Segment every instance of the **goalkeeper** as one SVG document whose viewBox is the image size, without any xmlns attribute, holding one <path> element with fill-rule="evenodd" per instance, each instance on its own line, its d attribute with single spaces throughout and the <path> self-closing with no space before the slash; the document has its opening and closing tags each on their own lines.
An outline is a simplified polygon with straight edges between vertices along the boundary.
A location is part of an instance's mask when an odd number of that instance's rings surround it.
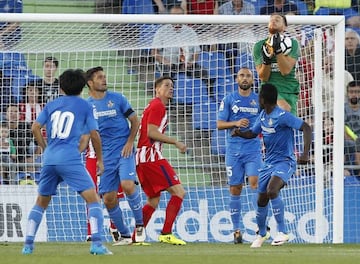
<svg viewBox="0 0 360 264">
<path fill-rule="evenodd" d="M 285 16 L 277 14 L 272 14 L 268 25 L 269 33 L 269 37 L 266 39 L 258 41 L 254 46 L 253 53 L 254 60 L 257 71 L 262 84 L 270 83 L 277 86 L 278 92 L 278 99 L 277 103 L 279 107 L 296 115 L 297 113 L 297 105 L 299 90 L 299 83 L 295 75 L 295 66 L 300 54 L 299 45 L 296 39 L 292 39 L 285 44 L 284 38 L 289 38 L 284 36 L 284 32 L 287 26 L 287 20 Z"/>
</svg>

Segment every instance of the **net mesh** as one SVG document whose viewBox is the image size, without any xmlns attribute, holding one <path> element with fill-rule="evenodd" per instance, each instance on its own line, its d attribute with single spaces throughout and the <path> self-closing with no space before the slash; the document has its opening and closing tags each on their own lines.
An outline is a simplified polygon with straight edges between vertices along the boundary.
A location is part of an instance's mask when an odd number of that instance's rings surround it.
<svg viewBox="0 0 360 264">
<path fill-rule="evenodd" d="M 180 38 L 169 37 L 159 44 L 154 45 L 154 35 L 161 25 L 153 24 L 63 23 L 25 23 L 21 23 L 22 35 L 21 40 L 11 48 L 0 52 L 4 55 L 12 55 L 10 60 L 5 59 L 1 61 L 3 68 L 3 82 L 11 80 L 6 91 L 12 94 L 1 94 L 2 99 L 12 96 L 10 100 L 3 101 L 19 103 L 25 99 L 22 95 L 27 82 L 44 78 L 44 61 L 46 57 L 55 57 L 59 62 L 56 76 L 69 68 L 80 68 L 85 70 L 91 67 L 102 66 L 106 72 L 108 89 L 121 92 L 126 96 L 139 116 L 153 95 L 153 81 L 162 74 L 153 55 L 153 49 L 161 50 L 166 49 L 173 50 L 172 56 L 178 56 L 179 46 L 186 50 L 196 45 L 199 49 L 197 62 L 208 74 L 205 79 L 201 72 L 198 77 L 185 74 L 176 74 L 175 89 L 175 97 L 169 108 L 170 124 L 168 133 L 185 142 L 189 150 L 186 155 L 181 155 L 174 146 L 164 145 L 164 153 L 177 172 L 188 193 L 174 228 L 181 238 L 190 241 L 230 242 L 233 238 L 230 216 L 228 211 L 229 197 L 225 167 L 225 133 L 216 129 L 216 115 L 219 104 L 224 95 L 238 88 L 234 76 L 243 65 L 253 70 L 256 79 L 254 89 L 258 91 L 259 83 L 251 53 L 255 42 L 268 36 L 266 25 L 203 24 L 193 24 L 189 25 L 196 33 L 196 37 L 184 35 Z M 322 155 L 325 167 L 324 177 L 325 187 L 325 196 L 324 223 L 328 230 L 323 233 L 315 232 L 315 221 L 313 213 L 315 206 L 315 187 L 314 163 L 300 167 L 282 193 L 286 206 L 286 217 L 292 242 L 314 242 L 318 235 L 323 242 L 331 242 L 332 204 L 332 140 L 331 111 L 324 113 L 324 152 L 311 155 Z M 60 186 L 58 196 L 53 199 L 42 226 L 42 238 L 51 241 L 76 241 L 86 239 L 86 213 L 84 204 L 77 194 L 65 186 Z M 287 32 L 301 43 L 301 53 L 297 73 L 301 86 L 298 115 L 313 125 L 314 110 L 312 86 L 313 80 L 313 46 L 312 37 L 315 28 L 320 28 L 324 32 L 333 31 L 333 26 L 290 26 Z M 8 162 L 2 163 L 2 183 L 25 184 L 38 177 L 39 165 L 36 152 L 30 152 L 32 139 L 30 135 L 25 141 L 24 163 Z M 255 237 L 256 224 L 254 207 L 255 195 L 246 184 L 242 196 L 242 212 L 244 236 L 245 241 L 252 241 Z M 169 197 L 165 195 L 162 199 L 159 208 L 149 225 L 148 234 L 150 240 L 156 240 L 164 216 L 165 202 Z M 17 186 L 19 193 L 11 192 L 12 200 L 21 202 L 21 188 L 30 188 L 32 192 L 31 198 L 35 197 L 36 186 Z M 122 203 L 127 224 L 134 225 L 131 213 L 126 207 L 126 203 Z M 297 133 L 296 138 L 296 151 L 301 152 L 302 133 Z M 333 98 L 324 95 L 326 110 L 333 102 Z M 12 202 L 5 200 L 7 192 L 1 188 L 0 197 L 4 204 Z M 23 222 L 30 208 L 24 209 L 20 228 L 25 226 Z M 330 79 L 324 82 L 325 92 L 332 87 Z M 323 42 L 323 54 L 328 54 L 328 42 Z M 272 232 L 276 231 L 274 219 L 270 217 Z M 21 80 L 14 86 L 13 79 Z M 86 89 L 83 96 L 87 98 Z M 11 71 L 7 71 L 6 67 L 10 67 Z M 19 64 L 21 58 L 25 59 Z"/>
</svg>

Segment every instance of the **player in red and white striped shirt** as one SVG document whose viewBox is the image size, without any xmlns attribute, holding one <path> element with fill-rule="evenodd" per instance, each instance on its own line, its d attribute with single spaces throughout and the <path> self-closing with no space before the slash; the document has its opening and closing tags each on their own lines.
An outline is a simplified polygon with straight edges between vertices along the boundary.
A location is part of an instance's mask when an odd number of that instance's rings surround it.
<svg viewBox="0 0 360 264">
<path fill-rule="evenodd" d="M 173 95 L 173 91 L 174 81 L 169 77 L 161 77 L 155 81 L 156 98 L 152 99 L 144 111 L 142 116 L 136 155 L 136 168 L 140 183 L 147 197 L 147 202 L 143 209 L 143 219 L 145 228 L 159 203 L 161 192 L 165 190 L 172 195 L 167 205 L 164 225 L 158 241 L 176 245 L 185 245 L 186 242 L 175 237 L 172 233 L 172 226 L 181 207 L 185 192 L 179 178 L 174 170 L 167 160 L 162 156 L 162 143 L 174 144 L 182 154 L 186 152 L 186 145 L 164 134 L 168 123 L 166 107 Z"/>
</svg>

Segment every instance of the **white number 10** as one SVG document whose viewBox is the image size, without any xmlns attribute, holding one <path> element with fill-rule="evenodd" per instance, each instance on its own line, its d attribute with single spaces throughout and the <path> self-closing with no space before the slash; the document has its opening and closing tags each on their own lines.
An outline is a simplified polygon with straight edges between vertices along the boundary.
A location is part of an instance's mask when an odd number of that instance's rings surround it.
<svg viewBox="0 0 360 264">
<path fill-rule="evenodd" d="M 72 112 L 67 112 L 55 111 L 51 116 L 52 125 L 51 138 L 55 138 L 57 137 L 61 139 L 67 138 L 69 136 L 74 120 L 74 116 Z"/>
</svg>

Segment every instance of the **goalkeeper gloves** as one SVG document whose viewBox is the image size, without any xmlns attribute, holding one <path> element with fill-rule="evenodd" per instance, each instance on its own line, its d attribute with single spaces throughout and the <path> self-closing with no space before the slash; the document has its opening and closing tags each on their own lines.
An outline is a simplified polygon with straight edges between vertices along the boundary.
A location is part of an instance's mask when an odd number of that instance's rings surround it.
<svg viewBox="0 0 360 264">
<path fill-rule="evenodd" d="M 271 63 L 271 60 L 274 54 L 273 51 L 272 47 L 265 42 L 262 46 L 262 52 L 263 64 L 268 65 L 272 64 Z"/>
<path fill-rule="evenodd" d="M 274 34 L 267 40 L 267 41 L 269 45 L 273 48 L 275 54 L 279 54 L 282 53 L 282 50 L 280 45 L 281 41 L 281 36 L 278 32 Z"/>
</svg>

